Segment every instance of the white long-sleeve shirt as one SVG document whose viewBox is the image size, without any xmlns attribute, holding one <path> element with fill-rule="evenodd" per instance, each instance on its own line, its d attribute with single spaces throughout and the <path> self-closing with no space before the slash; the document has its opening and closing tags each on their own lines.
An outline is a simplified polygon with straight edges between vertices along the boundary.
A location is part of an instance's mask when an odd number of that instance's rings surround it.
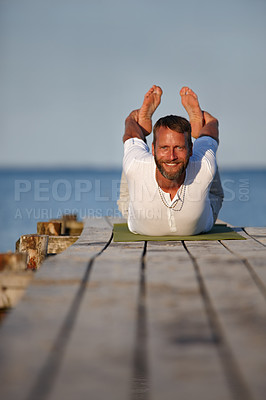
<svg viewBox="0 0 266 400">
<path fill-rule="evenodd" d="M 216 153 L 218 144 L 212 137 L 204 136 L 199 138 L 194 142 L 192 155 L 187 166 L 185 180 L 172 200 L 169 193 L 164 192 L 158 185 L 155 175 L 156 171 L 156 164 L 153 156 L 149 151 L 147 144 L 143 140 L 136 138 L 128 139 L 124 144 L 124 152 L 123 167 L 128 183 L 130 200 L 128 214 L 128 226 L 131 232 L 136 233 L 155 236 L 172 235 L 194 235 L 203 232 L 209 231 L 213 225 L 213 215 L 208 194 L 210 185 L 214 177 L 216 170 Z"/>
</svg>

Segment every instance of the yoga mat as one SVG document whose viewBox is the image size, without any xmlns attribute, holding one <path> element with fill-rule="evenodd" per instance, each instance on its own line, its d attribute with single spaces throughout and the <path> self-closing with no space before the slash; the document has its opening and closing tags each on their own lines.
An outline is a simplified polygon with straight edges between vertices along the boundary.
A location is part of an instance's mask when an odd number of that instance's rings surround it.
<svg viewBox="0 0 266 400">
<path fill-rule="evenodd" d="M 188 241 L 211 240 L 245 240 L 245 238 L 240 235 L 231 228 L 223 224 L 216 224 L 209 232 L 191 236 L 149 236 L 131 233 L 128 228 L 127 223 L 122 223 L 118 224 L 114 224 L 113 231 L 114 236 L 113 237 L 113 242 L 123 242 L 146 241 L 177 241 L 184 240 Z"/>
</svg>

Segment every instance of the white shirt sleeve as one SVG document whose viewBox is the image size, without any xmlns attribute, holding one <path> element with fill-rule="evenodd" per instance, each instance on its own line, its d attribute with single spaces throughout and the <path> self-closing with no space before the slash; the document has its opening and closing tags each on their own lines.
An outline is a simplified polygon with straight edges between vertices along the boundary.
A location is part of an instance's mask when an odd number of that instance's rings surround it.
<svg viewBox="0 0 266 400">
<path fill-rule="evenodd" d="M 135 161 L 145 161 L 146 157 L 148 159 L 152 156 L 149 152 L 149 148 L 147 144 L 142 140 L 138 138 L 131 138 L 127 140 L 126 140 L 124 144 L 124 152 L 123 163 L 123 167 L 125 174 L 127 174 L 131 166 L 134 162 Z"/>
<path fill-rule="evenodd" d="M 195 140 L 195 141 L 193 145 L 193 151 L 192 160 L 195 161 L 204 161 L 207 163 L 210 170 L 216 169 L 216 154 L 218 146 L 218 142 L 216 140 L 209 136 L 202 136 Z"/>
</svg>

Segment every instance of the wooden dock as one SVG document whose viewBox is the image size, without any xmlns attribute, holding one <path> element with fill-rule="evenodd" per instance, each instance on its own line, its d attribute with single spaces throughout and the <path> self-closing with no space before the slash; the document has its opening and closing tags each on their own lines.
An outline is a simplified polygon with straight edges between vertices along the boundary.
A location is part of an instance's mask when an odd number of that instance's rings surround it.
<svg viewBox="0 0 266 400">
<path fill-rule="evenodd" d="M 112 219 L 87 219 L 81 237 L 70 247 L 62 253 L 47 259 L 36 273 L 21 301 L 3 322 L 0 328 L 0 398 L 4 400 L 136 400 L 265 400 L 266 391 L 266 228 L 254 228 L 236 229 L 248 240 L 149 242 L 117 243 L 112 242 Z"/>
</svg>

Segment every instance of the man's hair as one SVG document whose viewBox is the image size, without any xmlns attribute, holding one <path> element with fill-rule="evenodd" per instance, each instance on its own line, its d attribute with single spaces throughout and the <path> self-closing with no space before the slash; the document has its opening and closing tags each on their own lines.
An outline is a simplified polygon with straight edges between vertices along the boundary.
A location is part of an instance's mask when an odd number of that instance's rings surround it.
<svg viewBox="0 0 266 400">
<path fill-rule="evenodd" d="M 189 150 L 192 146 L 191 131 L 191 126 L 188 120 L 182 117 L 181 117 L 174 115 L 169 115 L 159 119 L 155 124 L 153 130 L 153 143 L 155 147 L 156 141 L 156 134 L 159 128 L 161 127 L 165 127 L 177 132 L 180 133 L 186 134 L 186 142 Z"/>
</svg>

